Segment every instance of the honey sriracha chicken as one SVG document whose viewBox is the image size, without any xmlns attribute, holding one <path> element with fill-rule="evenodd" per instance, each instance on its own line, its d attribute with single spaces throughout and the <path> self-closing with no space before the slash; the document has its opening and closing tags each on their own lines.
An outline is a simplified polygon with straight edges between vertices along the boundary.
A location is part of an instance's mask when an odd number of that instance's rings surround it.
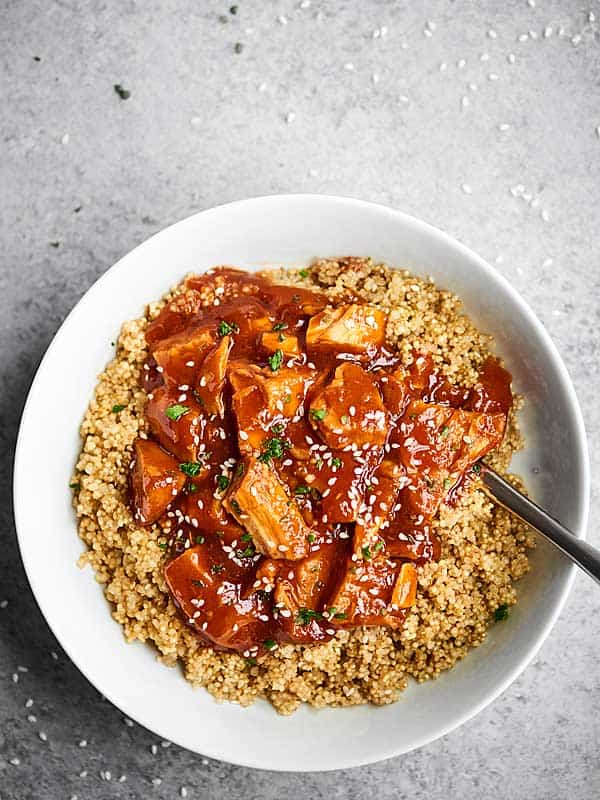
<svg viewBox="0 0 600 800">
<path fill-rule="evenodd" d="M 276 284 L 259 275 L 221 266 L 189 279 L 147 328 L 148 357 L 141 374 L 148 397 L 145 413 L 147 435 L 134 443 L 130 477 L 132 511 L 137 522 L 146 526 L 157 524 L 169 537 L 164 578 L 183 619 L 206 645 L 256 656 L 285 642 L 309 644 L 327 641 L 340 629 L 369 625 L 400 627 L 416 598 L 419 566 L 441 555 L 431 522 L 442 504 L 455 502 L 474 464 L 502 441 L 512 400 L 510 376 L 493 357 L 486 361 L 476 384 L 469 390 L 452 384 L 434 370 L 431 356 L 415 353 L 408 364 L 385 345 L 386 312 L 352 297 L 334 305 L 320 292 Z"/>
</svg>

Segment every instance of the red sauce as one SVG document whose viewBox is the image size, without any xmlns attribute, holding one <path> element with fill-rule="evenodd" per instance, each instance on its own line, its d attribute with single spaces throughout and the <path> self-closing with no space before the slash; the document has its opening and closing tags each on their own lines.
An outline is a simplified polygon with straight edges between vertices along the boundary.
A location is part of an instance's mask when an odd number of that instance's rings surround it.
<svg viewBox="0 0 600 800">
<path fill-rule="evenodd" d="M 400 627 L 416 593 L 416 567 L 440 556 L 440 546 L 430 525 L 442 502 L 454 502 L 473 464 L 501 441 L 512 399 L 509 375 L 494 358 L 485 362 L 478 383 L 471 390 L 454 386 L 434 370 L 432 357 L 416 353 L 407 367 L 385 344 L 386 314 L 351 297 L 335 307 L 319 292 L 278 285 L 256 275 L 221 267 L 187 280 L 185 291 L 164 308 L 146 330 L 150 355 L 140 379 L 149 397 L 145 412 L 150 437 L 136 440 L 131 479 L 131 498 L 135 519 L 146 526 L 158 522 L 169 535 L 166 583 L 184 618 L 206 644 L 254 656 L 283 642 L 315 643 L 331 638 L 338 628 L 377 624 Z"/>
</svg>

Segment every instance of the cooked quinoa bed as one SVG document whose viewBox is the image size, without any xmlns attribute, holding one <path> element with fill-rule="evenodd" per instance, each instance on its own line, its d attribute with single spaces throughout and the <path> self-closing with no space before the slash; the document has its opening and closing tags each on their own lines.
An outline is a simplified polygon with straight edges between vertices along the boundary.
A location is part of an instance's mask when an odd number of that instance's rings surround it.
<svg viewBox="0 0 600 800">
<path fill-rule="evenodd" d="M 516 603 L 515 581 L 529 570 L 527 551 L 534 541 L 526 526 L 489 501 L 481 489 L 472 487 L 454 509 L 443 504 L 433 526 L 442 541 L 442 558 L 419 568 L 417 601 L 400 630 L 382 627 L 341 630 L 330 643 L 315 645 L 283 645 L 254 664 L 236 653 L 215 651 L 203 645 L 181 619 L 169 595 L 163 575 L 167 537 L 158 524 L 146 529 L 134 523 L 128 502 L 127 487 L 132 444 L 144 427 L 145 392 L 139 387 L 139 372 L 147 354 L 144 330 L 177 289 L 165 298 L 149 305 L 144 316 L 124 324 L 117 343 L 116 356 L 100 376 L 96 391 L 81 427 L 82 449 L 73 480 L 80 535 L 88 548 L 79 563 L 92 566 L 127 640 L 151 641 L 165 665 L 181 664 L 186 677 L 193 685 L 205 687 L 215 698 L 248 705 L 260 696 L 266 697 L 280 713 L 290 714 L 304 701 L 317 707 L 394 702 L 412 676 L 419 682 L 436 677 L 484 640 L 497 608 Z M 275 270 L 266 274 L 276 282 L 320 289 L 335 303 L 347 290 L 388 311 L 387 340 L 409 362 L 412 349 L 432 353 L 436 366 L 452 381 L 470 387 L 476 380 L 479 368 L 491 350 L 491 338 L 479 332 L 463 312 L 456 296 L 408 273 L 363 259 L 353 259 L 340 263 L 334 260 L 315 261 L 305 279 L 297 271 Z M 486 461 L 504 474 L 513 452 L 522 445 L 515 414 L 511 412 L 504 442 Z"/>
</svg>

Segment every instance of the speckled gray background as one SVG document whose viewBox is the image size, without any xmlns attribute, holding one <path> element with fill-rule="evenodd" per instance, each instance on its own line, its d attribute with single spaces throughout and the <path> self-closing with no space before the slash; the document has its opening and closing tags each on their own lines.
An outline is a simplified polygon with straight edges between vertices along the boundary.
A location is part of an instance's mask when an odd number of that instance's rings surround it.
<svg viewBox="0 0 600 800">
<path fill-rule="evenodd" d="M 495 704 L 459 730 L 417 752 L 375 766 L 337 773 L 287 775 L 246 770 L 207 760 L 173 746 L 165 747 L 143 728 L 125 725 L 121 713 L 104 701 L 67 660 L 39 614 L 23 574 L 16 547 L 10 498 L 12 450 L 25 394 L 44 349 L 71 306 L 107 267 L 150 234 L 200 209 L 246 196 L 294 191 L 346 194 L 386 203 L 435 223 L 485 256 L 522 292 L 549 330 L 566 361 L 581 401 L 591 445 L 594 480 L 590 537 L 597 544 L 600 430 L 599 381 L 600 275 L 597 240 L 600 232 L 600 9 L 599 0 L 506 0 L 502 2 L 393 2 L 389 0 L 240 1 L 234 14 L 226 2 L 194 0 L 4 0 L 0 5 L 0 52 L 2 81 L 0 207 L 3 237 L 0 302 L 1 436 L 0 679 L 0 799 L 11 798 L 299 798 L 597 798 L 600 793 L 600 590 L 580 575 L 568 605 L 536 661 Z M 124 101 L 113 91 L 116 82 L 132 93 Z M 44 480 L 44 455 L 31 484 Z"/>
</svg>

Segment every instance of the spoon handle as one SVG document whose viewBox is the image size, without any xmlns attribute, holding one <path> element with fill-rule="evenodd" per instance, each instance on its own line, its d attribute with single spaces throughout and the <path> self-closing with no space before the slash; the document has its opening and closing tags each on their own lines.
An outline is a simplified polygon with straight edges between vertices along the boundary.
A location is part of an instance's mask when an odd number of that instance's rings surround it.
<svg viewBox="0 0 600 800">
<path fill-rule="evenodd" d="M 484 485 L 493 499 L 506 509 L 510 511 L 549 540 L 591 577 L 600 584 L 600 551 L 588 543 L 579 539 L 568 529 L 552 517 L 540 507 L 517 490 L 497 473 L 482 462 L 480 476 Z"/>
</svg>

